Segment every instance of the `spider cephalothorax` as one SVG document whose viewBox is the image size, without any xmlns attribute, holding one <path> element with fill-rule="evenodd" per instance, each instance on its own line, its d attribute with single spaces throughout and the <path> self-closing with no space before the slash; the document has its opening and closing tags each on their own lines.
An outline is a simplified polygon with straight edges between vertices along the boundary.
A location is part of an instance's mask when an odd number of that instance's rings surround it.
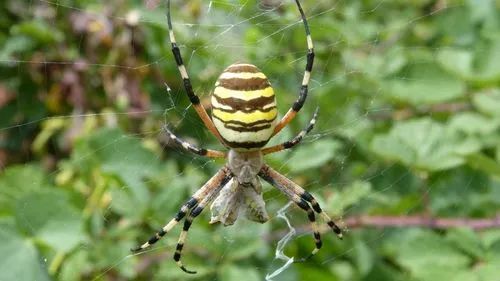
<svg viewBox="0 0 500 281">
<path fill-rule="evenodd" d="M 188 232 L 193 221 L 208 204 L 212 203 L 212 223 L 219 222 L 231 226 L 241 213 L 251 220 L 263 223 L 269 219 L 262 196 L 260 178 L 282 191 L 289 199 L 306 212 L 311 225 L 315 241 L 315 248 L 309 256 L 316 254 L 323 245 L 316 221 L 315 214 L 321 215 L 331 229 L 340 237 L 343 236 L 340 229 L 321 208 L 313 196 L 308 192 L 264 163 L 262 156 L 291 148 L 298 144 L 306 134 L 312 130 L 317 118 L 317 109 L 307 126 L 291 140 L 274 146 L 264 147 L 271 137 L 275 135 L 293 119 L 305 103 L 314 57 L 313 45 L 307 21 L 299 1 L 295 0 L 305 29 L 307 46 L 307 60 L 298 98 L 284 116 L 278 121 L 274 92 L 266 76 L 255 65 L 238 63 L 227 67 L 217 81 L 211 98 L 212 106 L 212 119 L 201 104 L 199 98 L 194 92 L 173 33 L 170 15 L 170 1 L 167 0 L 167 15 L 170 40 L 174 57 L 183 81 L 186 93 L 194 108 L 210 132 L 224 145 L 229 148 L 228 152 L 199 148 L 175 136 L 169 129 L 164 127 L 170 138 L 185 149 L 201 156 L 215 158 L 227 158 L 227 164 L 222 168 L 204 185 L 191 196 L 171 220 L 146 242 L 132 251 L 138 251 L 148 248 L 166 234 L 184 218 L 184 225 L 177 244 L 174 259 L 180 268 L 188 273 L 196 273 L 186 269 L 181 261 L 181 255 Z"/>
</svg>

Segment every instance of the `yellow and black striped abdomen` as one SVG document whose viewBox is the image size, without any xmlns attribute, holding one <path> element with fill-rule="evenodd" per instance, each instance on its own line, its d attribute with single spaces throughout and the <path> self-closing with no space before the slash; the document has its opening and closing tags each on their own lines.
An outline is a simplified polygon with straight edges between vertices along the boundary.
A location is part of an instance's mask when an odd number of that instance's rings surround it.
<svg viewBox="0 0 500 281">
<path fill-rule="evenodd" d="M 237 150 L 247 150 L 258 149 L 264 146 L 269 140 L 276 124 L 277 112 L 275 97 L 274 92 L 267 77 L 256 67 L 250 64 L 233 64 L 224 71 L 216 82 L 215 89 L 211 98 L 212 106 L 212 118 L 217 129 L 228 146 Z"/>
</svg>

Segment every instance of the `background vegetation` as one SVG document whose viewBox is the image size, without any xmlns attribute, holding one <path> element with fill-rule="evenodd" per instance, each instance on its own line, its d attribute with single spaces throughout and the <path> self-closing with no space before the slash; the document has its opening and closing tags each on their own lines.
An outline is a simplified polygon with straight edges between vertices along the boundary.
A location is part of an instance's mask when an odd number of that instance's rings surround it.
<svg viewBox="0 0 500 281">
<path fill-rule="evenodd" d="M 209 226 L 207 210 L 194 224 L 185 247 L 184 263 L 199 273 L 189 276 L 178 269 L 171 258 L 179 229 L 168 235 L 149 252 L 129 257 L 129 249 L 143 241 L 175 214 L 181 203 L 224 163 L 188 155 L 167 140 L 160 127 L 168 122 L 178 134 L 205 147 L 222 148 L 205 130 L 186 99 L 168 45 L 163 3 L 156 1 L 6 1 L 0 8 L 0 252 L 0 280 L 246 280 L 262 280 L 283 262 L 273 258 L 277 243 L 288 231 L 286 223 L 275 214 L 286 202 L 286 198 L 267 185 L 265 195 L 272 220 L 262 226 L 242 220 L 234 227 Z M 296 150 L 267 157 L 266 161 L 312 192 L 347 231 L 343 242 L 325 230 L 323 251 L 306 263 L 295 264 L 273 280 L 450 280 L 479 281 L 498 280 L 500 264 L 500 19 L 500 2 L 492 0 L 424 0 L 304 1 L 317 52 L 310 97 L 301 114 L 274 142 L 287 140 L 308 121 L 316 105 L 320 105 L 320 121 L 310 137 Z M 277 92 L 280 112 L 284 113 L 296 97 L 305 62 L 305 38 L 293 1 L 195 1 L 173 1 L 173 13 L 176 32 L 196 89 L 208 105 L 209 92 L 221 69 L 235 61 L 248 61 L 257 65 L 269 76 Z M 314 247 L 305 215 L 292 206 L 286 213 L 299 234 L 284 248 L 287 255 L 303 258 Z"/>
</svg>

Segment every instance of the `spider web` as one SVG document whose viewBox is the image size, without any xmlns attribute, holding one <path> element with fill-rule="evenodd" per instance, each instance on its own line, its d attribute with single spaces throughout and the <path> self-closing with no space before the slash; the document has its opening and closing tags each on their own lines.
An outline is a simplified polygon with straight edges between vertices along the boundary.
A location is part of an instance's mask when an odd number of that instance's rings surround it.
<svg viewBox="0 0 500 281">
<path fill-rule="evenodd" d="M 385 182 L 385 188 L 376 190 L 368 188 L 364 185 L 356 189 L 360 194 L 348 207 L 335 209 L 336 199 L 325 199 L 324 195 L 358 184 L 351 178 L 342 177 L 342 173 L 353 173 L 350 160 L 357 152 L 358 144 L 350 138 L 363 138 L 363 130 L 376 124 L 367 124 L 367 119 L 383 120 L 399 112 L 396 105 L 386 103 L 383 85 L 366 91 L 361 87 L 377 85 L 370 81 L 376 71 L 358 64 L 384 65 L 377 55 L 402 41 L 406 31 L 423 22 L 444 17 L 463 5 L 440 1 L 428 4 L 426 14 L 409 14 L 398 22 L 377 30 L 369 41 L 356 41 L 364 36 L 353 36 L 325 26 L 326 19 L 350 18 L 353 25 L 360 18 L 373 16 L 395 1 L 371 1 L 359 15 L 351 14 L 349 1 L 326 1 L 301 1 L 309 20 L 317 54 L 308 99 L 301 113 L 284 132 L 272 140 L 272 144 L 288 140 L 306 124 L 316 105 L 321 111 L 318 126 L 307 136 L 296 152 L 284 152 L 269 157 L 269 162 L 279 171 L 291 178 L 301 180 L 300 166 L 306 169 L 303 173 L 335 163 L 336 170 L 324 168 L 339 181 L 327 183 L 320 178 L 302 182 L 304 189 L 313 188 L 313 193 L 327 210 L 342 211 L 334 214 L 342 226 L 343 219 L 361 213 L 365 201 L 376 200 L 383 194 L 391 192 L 403 181 L 413 176 L 405 169 L 397 176 L 385 181 L 385 174 L 400 170 L 398 166 L 389 164 L 382 170 L 375 160 L 363 169 L 369 172 L 361 173 L 360 180 Z M 160 139 L 163 146 L 168 142 L 157 124 L 167 124 L 180 135 L 203 146 L 219 148 L 210 137 L 193 111 L 181 89 L 173 60 L 169 50 L 166 26 L 164 1 L 125 2 L 122 8 L 117 2 L 106 8 L 100 5 L 69 1 L 42 1 L 30 1 L 28 14 L 54 22 L 66 14 L 73 14 L 73 28 L 94 29 L 98 38 L 106 44 L 134 44 L 131 38 L 112 38 L 114 25 L 118 23 L 131 29 L 129 36 L 145 36 L 157 44 L 148 50 L 146 59 L 125 59 L 129 54 L 109 54 L 123 57 L 123 63 L 108 63 L 105 58 L 116 61 L 109 57 L 78 57 L 68 60 L 47 59 L 43 50 L 31 60 L 17 59 L 15 55 L 0 57 L 4 68 L 17 69 L 20 76 L 27 69 L 38 71 L 44 94 L 55 90 L 44 84 L 56 69 L 73 68 L 72 72 L 66 73 L 61 77 L 63 83 L 72 83 L 76 73 L 110 74 L 110 85 L 103 85 L 115 107 L 126 110 L 110 110 L 104 101 L 93 106 L 92 110 L 74 109 L 68 114 L 62 113 L 25 122 L 11 124 L 0 128 L 0 134 L 16 137 L 16 131 L 24 127 L 41 127 L 47 124 L 56 125 L 59 120 L 80 128 L 95 120 L 105 126 L 120 127 L 120 119 L 128 118 L 151 123 L 146 125 L 126 124 L 135 127 L 135 133 L 124 133 L 90 148 L 86 154 L 73 156 L 75 162 L 83 162 L 102 151 L 113 150 L 115 145 L 129 140 L 142 141 L 146 139 L 152 151 L 160 151 L 150 141 Z M 251 62 L 267 73 L 277 92 L 280 112 L 284 113 L 295 99 L 304 70 L 306 46 L 303 28 L 293 1 L 262 0 L 257 3 L 253 1 L 196 1 L 182 6 L 175 2 L 172 13 L 174 28 L 196 92 L 203 100 L 208 97 L 218 73 L 226 66 L 234 62 Z M 311 233 L 305 215 L 268 186 L 264 194 L 272 219 L 265 225 L 248 224 L 239 221 L 237 226 L 218 231 L 227 245 L 220 257 L 219 262 L 237 246 L 236 237 L 251 229 L 268 240 L 275 252 L 275 259 L 272 264 L 256 270 L 267 280 L 286 280 L 288 271 L 293 270 L 293 261 L 301 258 L 286 254 L 288 248 L 303 241 L 312 247 Z M 144 181 L 145 187 L 158 181 L 164 185 L 188 177 L 200 185 L 191 187 L 191 191 L 196 190 L 221 163 L 193 156 L 169 145 L 168 157 L 174 154 L 187 170 L 167 176 Z M 130 259 L 141 259 L 152 253 L 173 252 L 180 225 L 176 230 L 153 247 L 138 255 L 120 255 L 113 263 L 91 277 L 92 280 L 104 280 L 109 273 L 131 264 Z M 124 208 L 121 204 L 128 201 L 125 193 L 116 192 L 102 215 L 105 219 L 116 220 L 115 210 Z M 315 260 L 322 265 L 330 265 L 354 251 L 359 251 L 358 246 L 353 246 L 336 253 L 332 251 Z M 143 72 L 158 85 L 145 90 L 127 80 L 127 73 Z M 334 90 L 345 89 L 345 80 L 365 78 L 353 88 L 347 88 L 351 93 L 362 91 L 363 97 L 356 100 L 357 106 L 351 106 L 353 98 Z M 342 70 L 332 71 L 331 67 L 338 67 L 336 50 L 344 45 L 353 46 L 353 51 L 345 54 Z M 392 80 L 396 86 L 408 82 L 426 82 L 426 78 L 420 78 L 409 75 L 393 75 Z M 149 175 L 140 171 L 125 171 L 133 174 L 119 189 L 141 193 L 132 184 L 135 176 Z M 425 203 L 432 191 L 430 186 L 424 186 L 418 195 L 418 201 Z M 310 153 L 322 153 L 325 148 L 331 151 L 313 161 L 298 162 Z M 64 170 L 64 165 L 48 164 L 53 169 L 49 176 L 58 177 Z M 70 98 L 77 99 L 85 95 L 84 88 L 73 88 Z M 368 240 L 366 247 L 375 246 L 387 233 L 381 229 L 376 240 Z M 322 238 L 330 243 L 345 243 L 334 240 L 334 235 L 325 232 Z M 337 113 L 324 108 L 334 103 L 336 108 L 350 107 Z M 163 159 L 159 153 L 149 160 L 153 167 Z M 167 221 L 179 206 L 170 207 L 164 213 Z M 86 48 L 84 41 L 91 40 L 82 30 L 80 49 Z M 410 204 L 404 211 L 410 215 L 418 206 Z M 443 45 L 433 49 L 435 56 L 448 46 Z M 420 114 L 432 116 L 433 112 L 427 106 Z M 125 156 L 124 161 L 135 161 L 139 155 Z M 26 161 L 42 160 L 35 154 L 27 157 Z M 155 30 L 142 33 L 141 26 L 148 26 Z M 142 95 L 151 90 L 149 99 L 130 95 Z M 137 237 L 145 238 L 152 233 L 140 233 Z M 374 32 L 369 30 L 356 30 L 352 33 Z M 67 154 L 71 154 L 71 145 L 67 144 Z M 424 24 L 417 32 L 426 32 Z M 401 50 L 395 49 L 394 56 L 398 56 Z M 326 103 L 330 98 L 339 102 Z M 69 137 L 78 137 L 79 131 Z M 338 144 L 345 140 L 341 150 Z M 398 67 L 387 63 L 386 67 Z M 370 168 L 378 171 L 370 174 Z M 189 249 L 183 255 L 190 256 Z M 121 71 L 126 74 L 114 76 Z M 146 51 L 139 48 L 134 52 Z M 204 220 L 203 216 L 194 222 Z M 415 44 L 414 49 L 422 48 Z"/>
</svg>

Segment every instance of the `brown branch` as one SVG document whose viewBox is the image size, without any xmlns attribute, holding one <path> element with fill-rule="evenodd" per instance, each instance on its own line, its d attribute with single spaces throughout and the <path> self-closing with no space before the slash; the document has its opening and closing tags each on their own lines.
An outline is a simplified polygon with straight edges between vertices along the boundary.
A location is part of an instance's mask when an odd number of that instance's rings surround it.
<svg viewBox="0 0 500 281">
<path fill-rule="evenodd" d="M 419 215 L 411 216 L 368 216 L 370 215 L 352 216 L 338 221 L 339 225 L 342 228 L 348 230 L 358 228 L 375 228 L 418 227 L 436 229 L 445 229 L 461 227 L 468 227 L 477 231 L 492 228 L 500 228 L 500 214 L 495 217 L 489 218 L 436 218 Z M 281 230 L 269 234 L 263 237 L 267 241 L 276 240 L 281 238 L 289 231 Z M 295 228 L 298 235 L 303 234 L 311 231 L 309 223 L 296 227 Z M 325 233 L 331 231 L 327 226 L 321 226 L 320 232 Z"/>
<path fill-rule="evenodd" d="M 491 228 L 500 228 L 500 215 L 492 218 L 436 218 L 420 216 L 356 216 L 347 218 L 344 222 L 344 225 L 348 228 L 373 227 L 423 227 L 435 229 L 443 229 L 461 227 L 468 227 L 477 230 L 481 230 Z"/>
<path fill-rule="evenodd" d="M 457 102 L 455 103 L 448 103 L 438 104 L 427 106 L 422 106 L 418 108 L 414 108 L 410 107 L 399 109 L 395 109 L 387 111 L 379 111 L 369 114 L 368 117 L 373 120 L 378 120 L 382 121 L 387 120 L 395 120 L 395 121 L 408 119 L 415 116 L 420 115 L 428 115 L 436 113 L 452 113 L 461 112 L 472 109 L 472 104 L 465 102 Z"/>
</svg>

